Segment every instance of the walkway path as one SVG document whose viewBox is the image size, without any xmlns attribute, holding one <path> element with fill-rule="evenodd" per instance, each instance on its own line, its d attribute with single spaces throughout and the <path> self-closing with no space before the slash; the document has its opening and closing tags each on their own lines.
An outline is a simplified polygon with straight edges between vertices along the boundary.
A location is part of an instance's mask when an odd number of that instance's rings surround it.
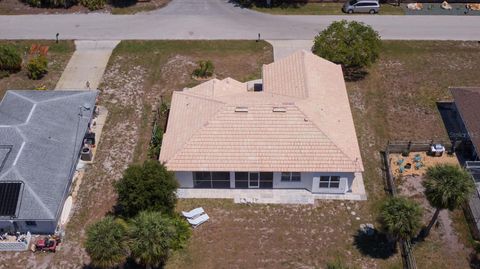
<svg viewBox="0 0 480 269">
<path fill-rule="evenodd" d="M 313 40 L 267 40 L 273 47 L 274 56 L 274 60 L 277 60 L 285 57 L 299 50 L 305 50 L 310 51 L 313 45 Z"/>
<path fill-rule="evenodd" d="M 112 51 L 119 42 L 120 41 L 75 41 L 76 49 L 56 86 L 56 89 L 88 89 L 86 88 L 97 89 L 103 75 Z"/>
<path fill-rule="evenodd" d="M 225 0 L 173 0 L 167 7 L 152 12 L 133 15 L 85 14 L 0 16 L 0 39 L 54 39 L 57 32 L 61 39 L 117 40 L 130 39 L 256 39 L 259 32 L 264 40 L 309 40 L 333 21 L 344 19 L 361 21 L 373 26 L 384 39 L 441 40 L 480 40 L 480 16 L 382 16 L 370 15 L 340 16 L 278 16 L 260 13 L 237 7 Z"/>
</svg>

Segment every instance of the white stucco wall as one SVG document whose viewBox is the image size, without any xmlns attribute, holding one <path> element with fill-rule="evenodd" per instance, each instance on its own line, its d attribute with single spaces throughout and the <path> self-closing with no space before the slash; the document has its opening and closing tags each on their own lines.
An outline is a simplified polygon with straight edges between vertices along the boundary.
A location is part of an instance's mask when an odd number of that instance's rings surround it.
<svg viewBox="0 0 480 269">
<path fill-rule="evenodd" d="M 55 231 L 57 225 L 55 221 L 36 221 L 36 225 L 34 226 L 30 226 L 26 224 L 26 221 L 21 220 L 17 221 L 14 221 L 17 225 L 18 232 L 25 233 L 28 231 L 32 233 L 33 234 L 53 234 Z M 7 220 L 0 220 L 0 229 L 4 229 L 4 231 L 14 231 L 14 227 L 13 223 Z"/>
<path fill-rule="evenodd" d="M 352 185 L 354 178 L 354 173 L 328 173 L 324 172 L 306 173 L 301 173 L 301 182 L 281 182 L 281 172 L 273 172 L 273 189 L 306 189 L 314 193 L 337 194 L 342 194 L 348 192 L 352 189 Z M 340 176 L 340 186 L 338 189 L 320 188 L 319 187 L 320 176 Z M 174 173 L 176 177 L 179 182 L 181 188 L 193 188 L 193 173 L 184 171 L 180 172 L 178 171 Z M 231 188 L 235 188 L 235 173 L 230 171 L 230 182 Z"/>
</svg>

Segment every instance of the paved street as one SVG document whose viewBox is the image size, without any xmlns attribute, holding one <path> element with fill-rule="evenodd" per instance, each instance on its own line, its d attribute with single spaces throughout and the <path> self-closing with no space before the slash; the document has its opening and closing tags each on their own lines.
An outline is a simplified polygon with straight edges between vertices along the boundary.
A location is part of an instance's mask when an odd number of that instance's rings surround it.
<svg viewBox="0 0 480 269">
<path fill-rule="evenodd" d="M 262 39 L 281 40 L 305 40 L 312 39 L 315 34 L 323 29 L 333 21 L 346 18 L 362 21 L 373 26 L 381 35 L 383 39 L 480 40 L 480 16 L 388 16 L 372 15 L 334 16 L 277 16 L 259 13 L 237 7 L 225 0 L 173 0 L 167 7 L 148 13 L 133 15 L 85 14 L 63 15 L 36 15 L 0 16 L 0 39 L 54 39 L 56 32 L 60 33 L 60 38 L 67 39 L 89 39 L 112 40 L 137 39 L 256 39 L 259 32 Z"/>
</svg>

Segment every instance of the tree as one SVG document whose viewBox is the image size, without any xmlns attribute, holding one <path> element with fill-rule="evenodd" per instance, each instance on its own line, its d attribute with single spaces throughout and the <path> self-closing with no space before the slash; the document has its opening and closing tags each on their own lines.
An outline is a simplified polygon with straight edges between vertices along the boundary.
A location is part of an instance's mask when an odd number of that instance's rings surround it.
<svg viewBox="0 0 480 269">
<path fill-rule="evenodd" d="M 16 72 L 20 70 L 21 69 L 22 59 L 20 54 L 16 48 L 12 45 L 0 45 L 0 78 L 4 76 L 8 76 L 8 74 Z"/>
<path fill-rule="evenodd" d="M 165 263 L 171 251 L 183 247 L 190 235 L 190 230 L 184 220 L 171 218 L 158 212 L 150 212 L 142 211 L 132 220 L 129 233 L 131 238 L 130 247 L 132 253 L 132 257 L 142 264 L 149 268 L 152 266 L 159 266 Z"/>
<path fill-rule="evenodd" d="M 316 36 L 314 42 L 312 49 L 313 53 L 321 57 L 337 64 L 341 64 L 347 73 L 355 72 L 374 63 L 378 58 L 381 45 L 380 35 L 369 26 L 359 22 L 342 20 L 334 22 L 327 28 Z"/>
<path fill-rule="evenodd" d="M 126 217 L 133 217 L 143 210 L 158 211 L 172 215 L 174 211 L 175 204 L 177 199 L 175 194 L 178 184 L 174 177 L 174 174 L 170 172 L 161 164 L 155 160 L 149 160 L 140 165 L 135 164 L 129 166 L 125 171 L 122 179 L 115 183 L 115 187 L 118 194 L 118 203 L 117 205 L 118 213 Z"/>
<path fill-rule="evenodd" d="M 419 205 L 415 202 L 402 197 L 389 198 L 383 205 L 381 209 L 381 215 L 380 217 L 383 228 L 388 234 L 392 235 L 396 239 L 408 240 L 411 238 L 417 233 L 421 226 L 422 211 Z"/>
<path fill-rule="evenodd" d="M 108 268 L 115 267 L 123 263 L 128 255 L 128 249 L 126 239 L 126 226 L 119 221 L 108 215 L 107 217 L 87 228 L 87 239 L 85 245 L 86 251 L 90 256 L 92 265 L 102 268 Z"/>
<path fill-rule="evenodd" d="M 430 222 L 424 231 L 422 236 L 427 237 L 431 229 L 437 220 L 439 214 L 442 209 L 454 210 L 467 201 L 475 189 L 474 183 L 471 177 L 467 171 L 457 166 L 448 164 L 441 164 L 427 168 L 426 178 L 422 185 L 425 187 L 425 194 L 427 199 L 432 207 L 436 208 L 433 216 Z"/>
</svg>

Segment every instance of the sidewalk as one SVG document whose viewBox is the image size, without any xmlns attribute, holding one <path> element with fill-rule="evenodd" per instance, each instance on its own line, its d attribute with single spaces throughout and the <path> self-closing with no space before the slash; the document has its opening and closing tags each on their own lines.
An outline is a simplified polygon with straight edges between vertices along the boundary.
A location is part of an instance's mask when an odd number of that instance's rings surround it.
<svg viewBox="0 0 480 269">
<path fill-rule="evenodd" d="M 299 50 L 305 49 L 303 50 L 311 51 L 311 49 L 313 45 L 313 40 L 265 40 L 273 46 L 274 54 L 274 60 L 278 60 L 283 58 Z"/>
<path fill-rule="evenodd" d="M 110 57 L 113 50 L 120 41 L 75 41 L 76 49 L 56 86 L 56 89 L 66 90 L 73 89 L 77 90 L 90 88 L 91 89 L 97 89 L 101 80 Z M 88 81 L 89 87 L 86 86 Z"/>
</svg>

